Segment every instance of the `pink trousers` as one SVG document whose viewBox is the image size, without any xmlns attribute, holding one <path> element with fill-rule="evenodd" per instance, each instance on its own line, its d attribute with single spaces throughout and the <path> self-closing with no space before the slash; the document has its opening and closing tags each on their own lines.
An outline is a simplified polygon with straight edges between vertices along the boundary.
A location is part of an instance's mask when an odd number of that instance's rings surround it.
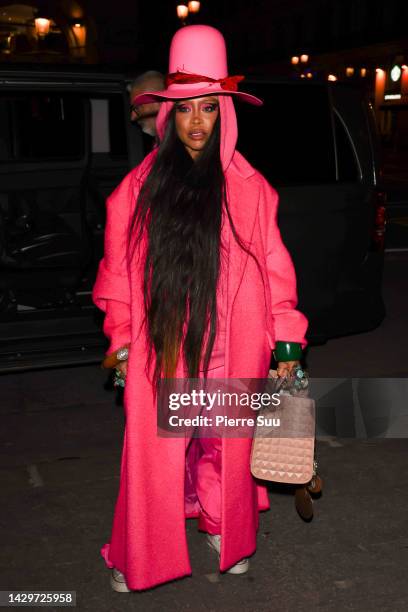
<svg viewBox="0 0 408 612">
<path fill-rule="evenodd" d="M 221 534 L 221 439 L 198 438 L 197 441 L 201 446 L 202 454 L 198 461 L 197 468 L 196 492 L 200 509 L 199 528 L 204 531 L 211 534 Z"/>
<path fill-rule="evenodd" d="M 190 467 L 185 467 L 189 472 L 186 479 L 194 482 L 195 496 L 195 506 L 199 516 L 199 529 L 211 534 L 221 534 L 221 472 L 222 438 L 194 438 L 186 441 L 187 446 L 186 452 L 189 456 Z M 209 369 L 207 378 L 224 378 L 224 365 Z"/>
</svg>

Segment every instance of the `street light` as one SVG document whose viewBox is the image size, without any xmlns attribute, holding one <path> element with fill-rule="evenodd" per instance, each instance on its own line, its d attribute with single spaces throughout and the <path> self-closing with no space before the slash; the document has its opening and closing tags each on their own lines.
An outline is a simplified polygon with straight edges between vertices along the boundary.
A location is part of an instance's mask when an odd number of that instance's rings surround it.
<svg viewBox="0 0 408 612">
<path fill-rule="evenodd" d="M 297 65 L 299 62 L 299 57 L 297 56 L 292 56 L 291 61 L 292 65 Z"/>
<path fill-rule="evenodd" d="M 300 61 L 303 63 L 307 63 L 309 60 L 309 55 L 307 54 L 302 54 L 300 57 Z"/>
</svg>

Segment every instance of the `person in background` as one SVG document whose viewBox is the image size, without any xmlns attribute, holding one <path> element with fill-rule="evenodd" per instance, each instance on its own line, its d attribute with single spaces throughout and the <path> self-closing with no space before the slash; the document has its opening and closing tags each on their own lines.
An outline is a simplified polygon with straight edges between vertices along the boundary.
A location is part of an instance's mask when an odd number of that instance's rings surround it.
<svg viewBox="0 0 408 612">
<path fill-rule="evenodd" d="M 142 132 L 151 138 L 144 138 L 146 147 L 149 151 L 156 142 L 156 117 L 160 108 L 160 102 L 155 102 L 135 105 L 133 102 L 136 97 L 148 91 L 155 90 L 163 90 L 165 86 L 165 79 L 164 75 L 157 71 L 147 71 L 139 76 L 130 83 L 128 87 L 130 98 L 130 118 L 132 122 L 137 124 L 141 128 Z"/>
</svg>

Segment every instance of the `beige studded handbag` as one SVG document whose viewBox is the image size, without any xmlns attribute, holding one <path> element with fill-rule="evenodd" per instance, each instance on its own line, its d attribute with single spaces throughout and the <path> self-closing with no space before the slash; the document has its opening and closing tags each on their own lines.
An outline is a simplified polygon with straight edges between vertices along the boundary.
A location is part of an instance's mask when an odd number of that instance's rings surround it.
<svg viewBox="0 0 408 612">
<path fill-rule="evenodd" d="M 267 381 L 270 388 L 266 390 L 271 393 L 278 392 L 280 399 L 279 405 L 264 407 L 259 413 L 254 434 L 251 456 L 251 472 L 257 478 L 276 482 L 300 485 L 308 483 L 312 480 L 314 472 L 315 420 L 315 402 L 308 397 L 307 388 L 300 389 L 295 386 L 284 385 L 280 379 L 273 377 Z"/>
</svg>

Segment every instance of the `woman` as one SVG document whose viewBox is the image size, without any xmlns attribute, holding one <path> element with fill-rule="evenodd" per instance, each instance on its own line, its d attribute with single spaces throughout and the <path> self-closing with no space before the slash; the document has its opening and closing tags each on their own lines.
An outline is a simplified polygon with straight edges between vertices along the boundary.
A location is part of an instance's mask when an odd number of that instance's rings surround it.
<svg viewBox="0 0 408 612">
<path fill-rule="evenodd" d="M 249 468 L 251 440 L 230 438 L 207 440 L 157 437 L 155 390 L 160 377 L 267 378 L 272 348 L 275 352 L 279 375 L 286 375 L 298 362 L 305 342 L 306 318 L 296 310 L 296 282 L 292 262 L 281 240 L 276 221 L 278 195 L 236 150 L 237 126 L 232 97 L 258 105 L 263 102 L 236 89 L 241 77 L 228 77 L 224 38 L 216 29 L 206 26 L 187 26 L 176 32 L 171 45 L 167 90 L 139 95 L 133 103 L 163 101 L 156 123 L 160 146 L 126 177 L 107 202 L 105 248 L 93 294 L 95 304 L 105 312 L 104 333 L 111 339 L 108 355 L 129 344 L 129 359 L 121 371 L 126 374 L 125 401 L 126 421 L 120 483 L 111 540 L 101 551 L 108 567 L 112 568 L 111 587 L 120 591 L 144 589 L 191 574 L 186 538 L 185 517 L 199 517 L 199 528 L 207 533 L 208 544 L 220 553 L 220 570 L 243 574 L 248 568 L 248 557 L 255 552 L 259 510 L 269 509 L 266 489 L 255 482 Z"/>
</svg>

